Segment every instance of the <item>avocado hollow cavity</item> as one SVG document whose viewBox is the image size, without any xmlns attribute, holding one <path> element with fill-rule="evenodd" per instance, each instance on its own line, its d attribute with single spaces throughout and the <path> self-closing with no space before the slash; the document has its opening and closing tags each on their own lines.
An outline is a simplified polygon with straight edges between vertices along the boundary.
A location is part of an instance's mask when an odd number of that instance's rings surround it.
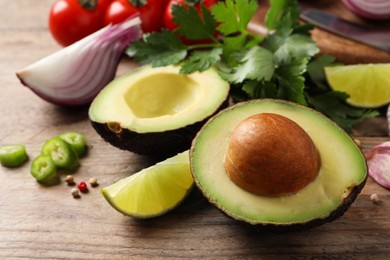
<svg viewBox="0 0 390 260">
<path fill-rule="evenodd" d="M 224 163 L 226 172 L 232 181 L 240 187 L 247 191 L 260 196 L 279 196 L 291 194 L 300 190 L 311 182 L 317 177 L 319 168 L 319 157 L 315 146 L 310 137 L 298 124 L 284 116 L 272 113 L 260 113 L 249 117 L 240 122 L 231 134 L 229 144 Z"/>
<path fill-rule="evenodd" d="M 199 96 L 199 86 L 196 86 L 197 82 L 185 75 L 174 73 L 163 73 L 156 75 L 151 75 L 147 77 L 139 79 L 125 94 L 125 97 L 127 104 L 137 118 L 152 118 L 177 114 L 192 105 Z"/>
</svg>

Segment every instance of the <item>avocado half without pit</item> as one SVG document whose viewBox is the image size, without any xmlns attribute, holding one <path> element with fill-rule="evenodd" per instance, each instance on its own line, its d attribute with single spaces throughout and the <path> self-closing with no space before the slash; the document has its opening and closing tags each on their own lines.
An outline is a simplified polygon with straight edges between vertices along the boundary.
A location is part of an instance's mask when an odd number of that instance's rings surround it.
<svg viewBox="0 0 390 260">
<path fill-rule="evenodd" d="M 348 134 L 323 115 L 309 108 L 285 101 L 266 99 L 240 103 L 222 111 L 210 119 L 202 128 L 194 139 L 190 152 L 191 169 L 195 182 L 207 199 L 230 217 L 263 227 L 288 230 L 311 227 L 331 221 L 343 215 L 359 194 L 367 179 L 367 167 L 364 155 Z"/>
<path fill-rule="evenodd" d="M 209 118 L 228 105 L 229 84 L 221 78 L 216 70 L 211 68 L 203 72 L 183 75 L 179 73 L 180 68 L 175 66 L 153 68 L 149 66 L 142 66 L 130 73 L 119 77 L 106 86 L 93 101 L 89 110 L 89 116 L 94 128 L 104 140 L 119 148 L 141 154 L 159 157 L 167 157 L 172 156 L 189 148 L 193 139 L 198 131 Z"/>
</svg>

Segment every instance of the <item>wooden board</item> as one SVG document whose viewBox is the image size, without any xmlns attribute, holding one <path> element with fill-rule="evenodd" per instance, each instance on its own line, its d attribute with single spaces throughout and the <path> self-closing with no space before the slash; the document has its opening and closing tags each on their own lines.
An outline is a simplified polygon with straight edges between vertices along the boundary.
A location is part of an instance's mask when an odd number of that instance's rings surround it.
<svg viewBox="0 0 390 260">
<path fill-rule="evenodd" d="M 16 71 L 60 48 L 51 38 L 47 26 L 47 14 L 52 0 L 28 0 L 8 1 L 0 0 L 0 33 L 0 144 L 19 142 L 26 144 L 30 158 L 37 156 L 45 140 L 62 132 L 71 130 L 83 132 L 88 137 L 89 155 L 81 160 L 81 166 L 74 175 L 77 181 L 86 180 L 93 176 L 99 179 L 100 187 L 90 189 L 89 193 L 76 200 L 70 194 L 70 188 L 62 181 L 66 173 L 61 174 L 61 180 L 57 185 L 45 186 L 36 183 L 29 173 L 29 162 L 22 167 L 14 169 L 0 168 L 0 259 L 110 259 L 149 258 L 274 259 L 388 259 L 390 252 L 390 192 L 369 180 L 362 193 L 344 216 L 334 222 L 309 230 L 291 233 L 276 233 L 262 232 L 251 226 L 244 225 L 227 217 L 208 203 L 196 188 L 181 206 L 169 214 L 156 219 L 140 221 L 123 216 L 111 208 L 101 195 L 99 189 L 152 164 L 152 159 L 116 149 L 103 141 L 93 130 L 87 116 L 88 107 L 80 108 L 62 108 L 46 103 L 20 84 L 15 75 Z M 389 140 L 386 120 L 383 116 L 365 122 L 354 129 L 353 136 L 360 140 L 364 151 L 377 144 Z M 369 200 L 372 193 L 378 193 L 382 202 L 376 205 Z M 128 70 L 131 64 L 124 60 L 119 69 L 119 74 Z"/>
</svg>

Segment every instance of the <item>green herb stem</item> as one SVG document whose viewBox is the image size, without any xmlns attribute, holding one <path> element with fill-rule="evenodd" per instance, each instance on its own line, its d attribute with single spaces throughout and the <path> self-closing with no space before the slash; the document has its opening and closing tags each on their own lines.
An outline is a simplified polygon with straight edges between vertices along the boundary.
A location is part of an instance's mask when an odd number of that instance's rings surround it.
<svg viewBox="0 0 390 260">
<path fill-rule="evenodd" d="M 222 45 L 219 41 L 218 43 L 210 43 L 198 44 L 190 45 L 188 46 L 188 50 L 205 49 L 210 49 L 219 47 L 223 47 L 223 43 Z"/>
</svg>

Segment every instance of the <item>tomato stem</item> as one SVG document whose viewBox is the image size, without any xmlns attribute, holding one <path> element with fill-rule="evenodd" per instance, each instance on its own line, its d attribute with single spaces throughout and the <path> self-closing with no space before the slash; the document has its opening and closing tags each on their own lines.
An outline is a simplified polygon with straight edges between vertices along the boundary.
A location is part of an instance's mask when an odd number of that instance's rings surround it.
<svg viewBox="0 0 390 260">
<path fill-rule="evenodd" d="M 129 4 L 135 7 L 141 7 L 147 5 L 148 1 L 149 0 L 128 0 Z"/>
<path fill-rule="evenodd" d="M 99 0 L 78 0 L 80 5 L 84 8 L 88 10 L 93 10 L 97 5 Z"/>
<path fill-rule="evenodd" d="M 185 4 L 187 4 L 189 6 L 195 6 L 201 4 L 202 0 L 185 0 Z"/>
</svg>

